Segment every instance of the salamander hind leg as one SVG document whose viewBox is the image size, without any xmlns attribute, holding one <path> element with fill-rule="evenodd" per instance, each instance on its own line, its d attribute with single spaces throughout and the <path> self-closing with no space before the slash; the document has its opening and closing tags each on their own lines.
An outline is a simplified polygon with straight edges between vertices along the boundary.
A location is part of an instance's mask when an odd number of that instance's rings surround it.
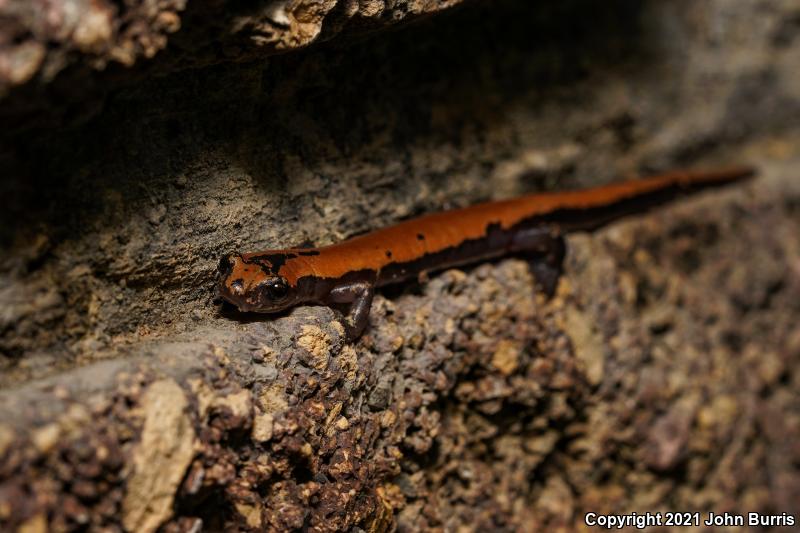
<svg viewBox="0 0 800 533">
<path fill-rule="evenodd" d="M 528 259 L 530 269 L 540 289 L 549 297 L 554 294 L 561 274 L 563 270 L 563 262 L 566 255 L 566 243 L 563 235 L 553 228 L 544 227 L 521 230 L 514 238 L 512 242 L 512 251 Z"/>
<path fill-rule="evenodd" d="M 355 282 L 337 286 L 329 293 L 329 303 L 338 304 L 350 304 L 350 309 L 348 314 L 343 321 L 348 341 L 352 341 L 358 338 L 363 332 L 367 324 L 372 302 L 374 295 L 374 286 L 366 282 Z"/>
</svg>

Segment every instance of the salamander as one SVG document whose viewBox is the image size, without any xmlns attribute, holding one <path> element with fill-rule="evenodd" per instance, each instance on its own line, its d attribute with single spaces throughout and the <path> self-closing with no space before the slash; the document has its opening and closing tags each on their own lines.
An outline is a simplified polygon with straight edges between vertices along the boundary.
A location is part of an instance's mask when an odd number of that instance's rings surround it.
<svg viewBox="0 0 800 533">
<path fill-rule="evenodd" d="M 548 295 L 552 295 L 561 272 L 566 250 L 564 234 L 575 231 L 591 231 L 626 215 L 642 212 L 682 195 L 735 182 L 754 175 L 751 168 L 729 168 L 710 171 L 682 171 L 580 190 L 540 193 L 426 215 L 324 247 L 279 249 L 227 255 L 220 260 L 218 294 L 243 312 L 274 313 L 302 304 L 350 305 L 349 312 L 344 321 L 347 336 L 351 341 L 361 335 L 366 325 L 375 290 L 385 285 L 414 279 L 425 280 L 430 272 L 515 254 L 527 256 L 537 285 Z"/>
</svg>

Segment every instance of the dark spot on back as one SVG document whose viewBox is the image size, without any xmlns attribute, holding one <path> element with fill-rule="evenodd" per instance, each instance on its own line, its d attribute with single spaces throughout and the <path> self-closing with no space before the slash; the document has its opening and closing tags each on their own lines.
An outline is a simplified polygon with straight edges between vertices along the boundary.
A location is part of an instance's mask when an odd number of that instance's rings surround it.
<svg viewBox="0 0 800 533">
<path fill-rule="evenodd" d="M 424 234 L 420 233 L 418 234 L 417 235 L 417 239 L 420 240 L 424 240 L 425 238 Z"/>
<path fill-rule="evenodd" d="M 297 253 L 274 253 L 272 254 L 267 254 L 251 257 L 248 262 L 258 264 L 265 273 L 268 274 L 277 275 L 282 267 L 286 262 L 286 261 L 297 257 Z"/>
<path fill-rule="evenodd" d="M 392 252 L 389 250 L 388 250 L 384 253 L 386 253 L 387 258 L 392 258 Z"/>
<path fill-rule="evenodd" d="M 486 235 L 490 234 L 490 233 L 502 230 L 502 226 L 501 226 L 500 222 L 491 222 L 486 225 L 485 232 Z"/>
</svg>

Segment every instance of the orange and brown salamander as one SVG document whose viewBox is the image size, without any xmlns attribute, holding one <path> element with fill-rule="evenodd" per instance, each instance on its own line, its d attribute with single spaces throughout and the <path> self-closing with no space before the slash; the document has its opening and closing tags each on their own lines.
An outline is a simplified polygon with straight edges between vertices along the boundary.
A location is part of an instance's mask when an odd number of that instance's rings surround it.
<svg viewBox="0 0 800 533">
<path fill-rule="evenodd" d="M 555 289 L 565 253 L 564 233 L 572 231 L 595 229 L 624 215 L 643 211 L 682 195 L 740 180 L 754 174 L 750 168 L 729 168 L 720 170 L 678 172 L 581 190 L 535 194 L 422 216 L 332 245 L 318 248 L 297 248 L 228 255 L 220 260 L 218 290 L 221 297 L 246 312 L 273 313 L 304 303 L 328 305 L 350 304 L 350 311 L 345 324 L 349 339 L 357 338 L 366 326 L 375 288 L 415 278 L 424 279 L 429 272 L 512 254 L 523 254 L 528 257 L 537 283 L 549 295 Z"/>
</svg>

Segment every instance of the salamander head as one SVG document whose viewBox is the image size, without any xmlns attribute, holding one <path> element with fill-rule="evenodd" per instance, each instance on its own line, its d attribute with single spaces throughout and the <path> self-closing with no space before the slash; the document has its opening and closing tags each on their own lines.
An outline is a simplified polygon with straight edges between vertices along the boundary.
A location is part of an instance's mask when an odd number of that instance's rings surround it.
<svg viewBox="0 0 800 533">
<path fill-rule="evenodd" d="M 222 298 L 238 307 L 240 311 L 249 312 L 269 313 L 276 312 L 289 308 L 299 303 L 299 296 L 297 290 L 282 276 L 272 273 L 269 268 L 259 262 L 246 260 L 240 255 L 226 255 L 221 259 L 218 269 L 219 273 L 218 292 Z"/>
</svg>

